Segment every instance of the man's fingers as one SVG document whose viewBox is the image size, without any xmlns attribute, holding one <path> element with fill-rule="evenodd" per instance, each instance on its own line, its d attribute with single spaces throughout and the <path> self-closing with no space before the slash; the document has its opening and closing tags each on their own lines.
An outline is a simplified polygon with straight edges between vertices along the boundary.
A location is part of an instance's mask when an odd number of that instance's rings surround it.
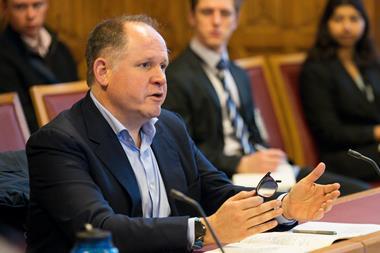
<svg viewBox="0 0 380 253">
<path fill-rule="evenodd" d="M 271 221 L 266 222 L 259 225 L 254 226 L 250 228 L 249 227 L 250 234 L 255 234 L 264 232 L 269 230 L 277 226 L 278 224 L 279 223 L 275 220 L 271 220 Z"/>
<path fill-rule="evenodd" d="M 247 209 L 244 211 L 243 216 L 247 220 L 248 228 L 252 226 L 260 224 L 272 219 L 282 214 L 283 213 L 283 209 L 279 208 L 281 205 L 281 201 L 277 200 L 273 200 L 264 203 L 260 205 L 253 208 Z"/>
<path fill-rule="evenodd" d="M 267 152 L 268 155 L 280 157 L 284 157 L 286 156 L 285 152 L 279 149 L 268 149 L 263 152 Z"/>
<path fill-rule="evenodd" d="M 263 158 L 267 160 L 271 160 L 282 161 L 286 158 L 286 154 L 283 151 L 275 149 L 267 149 L 269 150 L 260 151 L 258 152 L 262 152 Z"/>
<path fill-rule="evenodd" d="M 323 218 L 325 211 L 323 208 L 320 208 L 314 215 L 312 219 L 313 220 L 319 220 Z"/>
<path fill-rule="evenodd" d="M 250 191 L 241 191 L 230 198 L 230 200 L 235 200 L 233 201 L 245 199 L 252 197 L 256 195 L 256 191 L 254 190 Z"/>
<path fill-rule="evenodd" d="M 317 167 L 314 168 L 305 178 L 300 181 L 303 181 L 311 184 L 313 183 L 320 178 L 320 176 L 324 173 L 325 169 L 325 164 L 321 162 L 321 163 L 318 164 Z"/>
<path fill-rule="evenodd" d="M 249 218 L 259 215 L 266 212 L 270 210 L 279 208 L 281 205 L 281 201 L 279 200 L 271 200 L 255 207 L 250 208 L 245 210 L 245 215 Z"/>
<path fill-rule="evenodd" d="M 272 209 L 269 211 L 263 213 L 254 217 L 250 218 L 245 224 L 248 228 L 259 225 L 274 219 L 279 216 L 283 213 L 283 210 L 280 208 L 276 209 Z"/>
<path fill-rule="evenodd" d="M 340 191 L 338 190 L 334 190 L 336 191 L 333 191 L 329 193 L 324 196 L 324 201 L 326 201 L 330 199 L 333 200 L 337 199 L 340 195 Z"/>
<path fill-rule="evenodd" d="M 323 186 L 324 192 L 325 194 L 338 190 L 340 188 L 340 184 L 338 183 L 333 183 L 335 184 L 331 184 Z"/>
<path fill-rule="evenodd" d="M 332 208 L 333 204 L 333 200 L 330 200 L 326 201 L 326 202 L 324 206 L 325 213 L 329 212 Z"/>
<path fill-rule="evenodd" d="M 239 202 L 239 207 L 243 210 L 250 209 L 256 207 L 260 205 L 264 202 L 263 198 L 259 196 L 252 196 L 244 199 L 240 199 Z"/>
</svg>

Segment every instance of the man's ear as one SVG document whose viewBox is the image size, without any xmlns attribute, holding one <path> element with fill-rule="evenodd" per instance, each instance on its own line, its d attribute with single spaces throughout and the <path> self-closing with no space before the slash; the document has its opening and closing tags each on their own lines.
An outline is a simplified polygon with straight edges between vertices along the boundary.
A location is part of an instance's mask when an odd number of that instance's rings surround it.
<svg viewBox="0 0 380 253">
<path fill-rule="evenodd" d="M 97 58 L 94 63 L 93 66 L 93 70 L 94 76 L 96 80 L 101 86 L 102 88 L 106 88 L 107 87 L 109 82 L 109 78 L 111 73 L 110 65 L 105 58 Z"/>
</svg>

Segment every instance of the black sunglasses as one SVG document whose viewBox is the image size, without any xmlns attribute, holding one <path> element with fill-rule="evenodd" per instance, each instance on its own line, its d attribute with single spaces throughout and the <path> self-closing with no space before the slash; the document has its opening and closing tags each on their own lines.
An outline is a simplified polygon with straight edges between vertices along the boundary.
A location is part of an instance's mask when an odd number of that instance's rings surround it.
<svg viewBox="0 0 380 253">
<path fill-rule="evenodd" d="M 282 182 L 280 181 L 282 180 L 276 180 L 269 174 L 272 172 L 269 172 L 261 179 L 256 188 L 256 194 L 264 198 L 268 198 L 273 196 L 276 192 L 278 188 L 278 183 Z"/>
</svg>

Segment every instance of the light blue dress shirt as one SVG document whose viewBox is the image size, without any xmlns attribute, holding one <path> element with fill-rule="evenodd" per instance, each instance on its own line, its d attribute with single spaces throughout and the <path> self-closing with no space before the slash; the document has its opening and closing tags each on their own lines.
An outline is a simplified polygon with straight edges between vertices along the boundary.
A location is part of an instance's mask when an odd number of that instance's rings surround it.
<svg viewBox="0 0 380 253">
<path fill-rule="evenodd" d="M 141 142 L 140 148 L 136 146 L 128 130 L 123 126 L 121 122 L 114 117 L 106 108 L 98 102 L 91 92 L 90 95 L 98 109 L 109 124 L 117 136 L 120 143 L 131 165 L 137 180 L 142 201 L 142 207 L 143 217 L 147 218 L 158 217 L 168 217 L 171 212 L 165 188 L 156 159 L 151 146 L 156 130 L 154 125 L 158 120 L 157 118 L 153 118 L 143 125 L 140 132 Z"/>
<path fill-rule="evenodd" d="M 114 117 L 95 97 L 90 91 L 90 96 L 102 115 L 106 120 L 115 133 L 133 169 L 138 184 L 142 202 L 142 207 L 143 217 L 148 218 L 167 217 L 170 215 L 171 211 L 166 191 L 155 156 L 151 147 L 152 142 L 156 132 L 155 125 L 159 118 L 153 118 L 143 125 L 140 132 L 141 142 L 140 149 L 136 146 L 127 128 L 124 127 L 121 122 Z M 190 245 L 193 245 L 195 237 L 194 232 L 194 218 L 188 219 L 188 240 Z"/>
<path fill-rule="evenodd" d="M 103 106 L 100 103 L 90 91 L 90 96 L 94 103 L 115 133 L 133 169 L 138 184 L 142 202 L 142 207 L 143 217 L 148 218 L 167 217 L 170 215 L 171 211 L 165 188 L 155 156 L 151 147 L 152 142 L 156 132 L 155 125 L 159 118 L 153 118 L 143 125 L 140 133 L 141 139 L 141 144 L 140 148 L 136 146 L 127 128 L 123 126 L 119 120 L 118 120 Z M 190 248 L 194 243 L 195 238 L 194 231 L 194 218 L 190 218 L 188 221 L 188 227 L 187 236 Z M 295 221 L 285 219 L 283 216 L 276 217 L 280 224 L 289 223 L 294 223 Z M 282 200 L 285 195 L 285 193 L 278 198 Z"/>
</svg>

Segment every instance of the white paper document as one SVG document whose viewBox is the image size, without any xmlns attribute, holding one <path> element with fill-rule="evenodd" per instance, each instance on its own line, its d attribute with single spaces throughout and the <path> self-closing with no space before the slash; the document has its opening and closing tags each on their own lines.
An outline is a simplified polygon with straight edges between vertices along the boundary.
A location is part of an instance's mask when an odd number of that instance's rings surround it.
<svg viewBox="0 0 380 253">
<path fill-rule="evenodd" d="M 335 241 L 341 239 L 346 239 L 375 232 L 380 231 L 380 225 L 370 224 L 356 224 L 342 223 L 320 222 L 309 222 L 298 225 L 293 229 L 302 230 L 325 231 L 335 231 L 337 235 L 325 235 L 301 233 L 293 233 L 292 231 L 284 232 L 271 232 L 254 235 L 246 238 L 238 243 L 229 244 L 224 247 L 226 253 L 295 253 L 308 252 L 331 245 Z M 212 253 L 221 252 L 218 250 L 213 250 Z"/>
<path fill-rule="evenodd" d="M 315 230 L 330 231 L 334 231 L 338 234 L 336 235 L 337 239 L 350 238 L 364 235 L 375 232 L 380 231 L 380 225 L 374 224 L 356 224 L 344 223 L 322 222 L 308 222 L 296 226 L 294 229 L 303 230 Z"/>
<path fill-rule="evenodd" d="M 283 163 L 277 167 L 275 171 L 270 174 L 276 180 L 281 180 L 281 183 L 278 184 L 278 191 L 285 192 L 289 190 L 296 182 L 296 180 L 293 168 L 289 163 Z M 243 186 L 248 187 L 256 187 L 260 180 L 264 177 L 266 173 L 242 173 L 238 174 L 233 174 L 232 180 L 234 184 Z"/>
</svg>

